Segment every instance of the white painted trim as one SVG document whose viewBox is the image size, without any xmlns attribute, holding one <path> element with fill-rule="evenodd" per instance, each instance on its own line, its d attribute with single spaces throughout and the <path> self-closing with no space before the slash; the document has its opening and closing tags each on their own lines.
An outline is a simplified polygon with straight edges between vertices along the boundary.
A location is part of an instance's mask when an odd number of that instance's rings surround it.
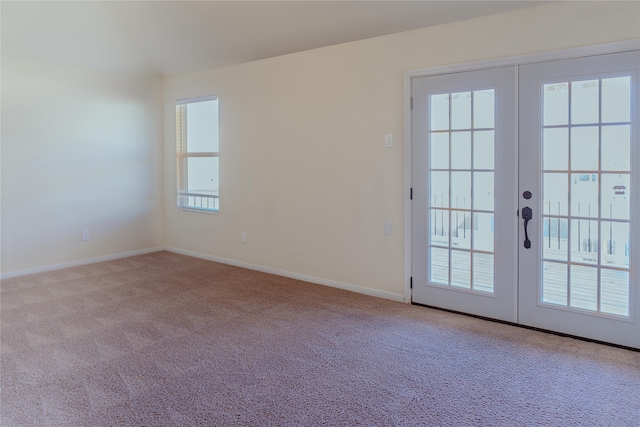
<svg viewBox="0 0 640 427">
<path fill-rule="evenodd" d="M 403 296 L 392 293 L 331 280 L 264 266 L 213 256 L 191 251 L 173 247 L 165 247 L 164 250 L 175 253 L 202 259 L 248 269 L 270 274 L 286 277 L 312 283 L 341 289 L 371 296 L 382 298 L 399 302 L 403 302 Z"/>
<path fill-rule="evenodd" d="M 412 128 L 411 124 L 412 104 L 412 77 L 405 73 L 404 86 L 404 107 L 405 111 L 404 118 L 404 186 L 405 190 L 404 213 L 404 252 L 405 256 L 404 263 L 404 303 L 411 303 L 411 292 L 410 283 L 412 274 L 412 200 L 410 199 L 412 183 Z"/>
<path fill-rule="evenodd" d="M 0 274 L 0 279 L 6 279 L 45 272 L 80 266 L 130 257 L 165 250 L 163 247 L 157 247 L 151 248 L 120 253 L 74 261 L 29 269 L 14 271 Z"/>
<path fill-rule="evenodd" d="M 405 223 L 404 244 L 405 251 L 404 268 L 404 302 L 411 303 L 410 278 L 412 274 L 412 202 L 409 198 L 409 192 L 412 185 L 412 165 L 411 156 L 413 143 L 412 136 L 411 107 L 412 85 L 412 79 L 419 77 L 510 66 L 518 66 L 531 63 L 559 60 L 636 50 L 640 49 L 640 39 L 633 39 L 624 41 L 580 47 L 530 54 L 432 67 L 406 71 L 404 75 L 404 182 L 406 196 L 404 206 L 404 219 Z"/>
<path fill-rule="evenodd" d="M 202 96 L 190 98 L 185 98 L 176 100 L 176 105 L 184 105 L 192 103 L 203 102 L 218 100 L 218 95 L 215 94 L 213 95 Z"/>
<path fill-rule="evenodd" d="M 560 60 L 589 56 L 630 51 L 640 49 L 640 39 L 634 39 L 625 41 L 573 48 L 545 52 L 500 58 L 462 63 L 431 67 L 407 71 L 405 73 L 405 78 L 411 78 L 442 74 L 447 74 L 456 72 L 471 71 L 482 69 L 521 65 L 532 63 Z"/>
<path fill-rule="evenodd" d="M 520 132 L 520 120 L 519 116 L 520 106 L 520 84 L 519 80 L 520 72 L 520 65 L 518 64 L 514 66 L 515 82 L 514 92 L 515 96 L 514 102 L 515 108 L 515 114 L 514 133 L 512 137 L 516 144 L 512 161 L 516 165 L 514 178 L 516 182 L 515 185 L 516 193 L 513 202 L 512 208 L 516 214 L 517 217 L 511 234 L 519 240 L 519 229 L 521 225 L 519 212 L 520 190 L 519 172 L 520 144 L 519 138 Z M 512 301 L 513 313 L 513 319 L 519 324 L 520 309 L 519 304 L 519 297 L 521 288 L 519 285 L 519 270 L 516 265 L 515 271 L 515 275 L 512 279 L 516 284 L 514 295 L 514 300 Z M 517 253 L 520 244 L 518 240 L 518 242 L 515 247 Z M 519 254 L 516 254 L 516 260 L 519 260 Z"/>
</svg>

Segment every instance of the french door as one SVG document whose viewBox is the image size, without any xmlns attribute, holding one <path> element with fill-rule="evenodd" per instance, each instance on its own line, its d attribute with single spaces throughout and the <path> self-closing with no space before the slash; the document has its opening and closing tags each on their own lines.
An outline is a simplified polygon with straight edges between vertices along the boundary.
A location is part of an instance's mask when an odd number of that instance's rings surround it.
<svg viewBox="0 0 640 427">
<path fill-rule="evenodd" d="M 640 158 L 639 51 L 419 77 L 412 80 L 412 175 L 413 186 L 412 223 L 412 302 L 420 303 L 627 346 L 640 348 L 640 217 Z"/>
<path fill-rule="evenodd" d="M 517 153 L 515 143 L 515 67 L 501 68 L 419 78 L 413 80 L 413 239 L 412 243 L 413 265 L 413 280 L 412 301 L 512 322 L 517 320 L 516 303 L 517 259 L 514 235 L 517 231 L 516 176 Z"/>
</svg>

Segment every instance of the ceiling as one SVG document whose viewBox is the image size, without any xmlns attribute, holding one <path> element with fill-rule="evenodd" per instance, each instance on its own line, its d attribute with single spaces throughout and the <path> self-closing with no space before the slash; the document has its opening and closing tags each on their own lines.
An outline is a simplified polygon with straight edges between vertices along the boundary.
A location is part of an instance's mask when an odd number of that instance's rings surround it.
<svg viewBox="0 0 640 427">
<path fill-rule="evenodd" d="M 4 1 L 0 2 L 1 22 L 1 51 L 3 56 L 50 62 L 63 65 L 148 75 L 165 76 L 251 61 L 320 47 L 541 5 L 541 1 L 399 1 L 264 1 L 20 1 Z"/>
</svg>

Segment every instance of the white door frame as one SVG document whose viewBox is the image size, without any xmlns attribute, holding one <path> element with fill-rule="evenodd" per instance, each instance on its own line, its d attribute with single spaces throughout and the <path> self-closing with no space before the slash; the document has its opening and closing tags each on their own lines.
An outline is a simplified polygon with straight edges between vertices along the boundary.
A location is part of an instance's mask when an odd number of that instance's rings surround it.
<svg viewBox="0 0 640 427">
<path fill-rule="evenodd" d="M 405 196 L 404 219 L 404 302 L 411 303 L 412 251 L 412 202 L 410 198 L 412 185 L 412 151 L 413 146 L 412 125 L 412 82 L 414 78 L 445 74 L 464 71 L 471 71 L 506 66 L 517 66 L 532 63 L 597 55 L 611 53 L 623 52 L 640 49 L 640 39 L 567 49 L 487 60 L 470 62 L 411 70 L 404 73 L 404 189 Z M 516 125 L 516 137 L 518 130 Z"/>
</svg>

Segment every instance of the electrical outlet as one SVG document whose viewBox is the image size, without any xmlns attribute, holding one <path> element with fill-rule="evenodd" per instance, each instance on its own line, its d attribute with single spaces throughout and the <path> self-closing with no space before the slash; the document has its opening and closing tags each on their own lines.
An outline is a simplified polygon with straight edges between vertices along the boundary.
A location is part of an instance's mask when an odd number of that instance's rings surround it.
<svg viewBox="0 0 640 427">
<path fill-rule="evenodd" d="M 247 238 L 246 231 L 241 231 L 241 243 L 247 243 Z"/>
<path fill-rule="evenodd" d="M 89 229 L 82 229 L 81 236 L 82 241 L 88 241 L 90 238 Z"/>
</svg>

